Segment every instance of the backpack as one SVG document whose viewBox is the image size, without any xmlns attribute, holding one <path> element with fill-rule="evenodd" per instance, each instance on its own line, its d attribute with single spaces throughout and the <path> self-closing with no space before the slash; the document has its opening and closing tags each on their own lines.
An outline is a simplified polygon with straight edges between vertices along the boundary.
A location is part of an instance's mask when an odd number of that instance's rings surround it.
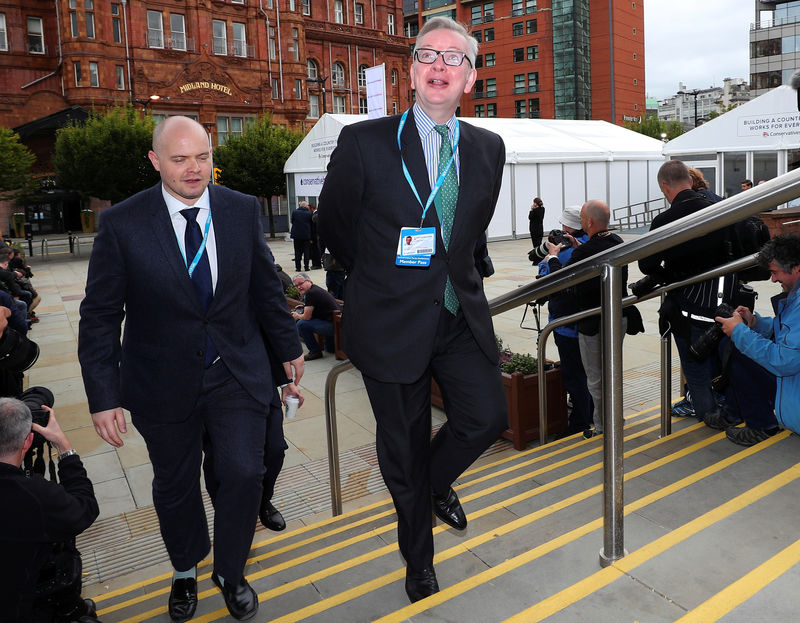
<svg viewBox="0 0 800 623">
<path fill-rule="evenodd" d="M 770 233 L 768 228 L 761 219 L 756 216 L 750 216 L 728 227 L 725 232 L 725 245 L 728 261 L 732 261 L 758 252 L 770 238 Z M 738 278 L 742 281 L 748 282 L 753 281 L 768 280 L 770 276 L 769 270 L 757 265 L 738 272 Z"/>
</svg>

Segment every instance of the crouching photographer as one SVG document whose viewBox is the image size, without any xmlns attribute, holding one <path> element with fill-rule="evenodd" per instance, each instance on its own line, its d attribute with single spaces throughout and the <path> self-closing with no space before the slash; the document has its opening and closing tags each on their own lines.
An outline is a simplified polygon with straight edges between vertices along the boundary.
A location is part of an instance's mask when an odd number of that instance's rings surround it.
<svg viewBox="0 0 800 623">
<path fill-rule="evenodd" d="M 4 511 L 0 516 L 0 549 L 2 556 L 0 567 L 0 623 L 76 622 L 85 623 L 96 622 L 94 603 L 81 598 L 81 558 L 75 546 L 75 537 L 91 525 L 99 514 L 93 488 L 80 459 L 59 424 L 52 409 L 53 397 L 48 389 L 35 387 L 21 394 L 23 400 L 7 397 L 0 398 L 0 494 Z M 0 367 L 11 363 L 18 368 L 30 362 L 30 341 L 7 328 L 10 309 L 0 306 L 0 347 L 9 347 L 8 356 L 0 358 Z M 55 449 L 58 456 L 58 485 L 54 480 L 54 470 L 51 466 L 51 481 L 40 476 L 44 471 L 44 444 Z M 39 446 L 39 457 L 32 462 L 33 446 Z M 22 358 L 19 349 L 29 353 Z M 13 344 L 5 343 L 10 335 Z"/>
</svg>

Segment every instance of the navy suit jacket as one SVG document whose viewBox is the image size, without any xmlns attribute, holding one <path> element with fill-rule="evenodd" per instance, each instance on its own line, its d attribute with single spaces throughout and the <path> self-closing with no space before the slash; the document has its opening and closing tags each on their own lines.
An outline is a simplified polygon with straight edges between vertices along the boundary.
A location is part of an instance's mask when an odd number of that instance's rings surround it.
<svg viewBox="0 0 800 623">
<path fill-rule="evenodd" d="M 291 361 L 302 354 L 295 324 L 287 310 L 285 296 L 263 236 L 257 199 L 220 186 L 209 186 L 210 204 L 216 242 L 218 277 L 213 301 L 207 313 L 202 309 L 182 258 L 159 183 L 102 212 L 89 264 L 85 298 L 82 302 L 78 352 L 91 413 L 123 406 L 141 417 L 179 422 L 189 416 L 199 394 L 204 370 L 204 352 L 207 333 L 236 380 L 258 401 L 267 406 L 272 398 L 275 386 L 262 333 L 279 361 Z M 121 324 L 124 318 L 125 328 L 120 344 Z"/>
<path fill-rule="evenodd" d="M 498 356 L 489 309 L 476 259 L 485 256 L 485 233 L 492 217 L 501 185 L 505 156 L 504 142 L 497 134 L 460 122 L 460 177 L 458 201 L 447 252 L 439 232 L 435 253 L 428 268 L 396 267 L 395 260 L 401 227 L 419 227 L 422 209 L 403 173 L 397 138 L 399 115 L 357 123 L 343 128 L 329 165 L 318 208 L 318 231 L 335 257 L 348 269 L 343 318 L 344 349 L 355 365 L 367 375 L 384 382 L 410 383 L 419 379 L 429 364 L 442 305 L 446 279 L 449 274 L 466 320 L 477 343 L 488 359 L 496 363 Z M 422 147 L 412 110 L 401 135 L 402 155 L 423 204 L 431 191 Z M 440 231 L 440 222 L 432 203 L 423 225 Z"/>
</svg>

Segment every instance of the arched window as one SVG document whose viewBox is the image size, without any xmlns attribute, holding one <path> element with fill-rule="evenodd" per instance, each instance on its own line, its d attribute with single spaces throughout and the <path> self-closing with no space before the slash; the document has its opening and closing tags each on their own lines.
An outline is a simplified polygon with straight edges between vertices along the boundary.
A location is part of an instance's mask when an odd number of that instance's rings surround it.
<svg viewBox="0 0 800 623">
<path fill-rule="evenodd" d="M 331 76 L 332 86 L 341 88 L 345 87 L 345 69 L 342 63 L 337 62 L 332 65 L 332 69 Z"/>
<path fill-rule="evenodd" d="M 360 89 L 366 88 L 366 73 L 367 65 L 360 65 L 358 71 L 358 85 Z"/>
<path fill-rule="evenodd" d="M 311 59 L 307 59 L 307 77 L 311 79 L 318 79 L 318 68 L 316 62 Z"/>
</svg>

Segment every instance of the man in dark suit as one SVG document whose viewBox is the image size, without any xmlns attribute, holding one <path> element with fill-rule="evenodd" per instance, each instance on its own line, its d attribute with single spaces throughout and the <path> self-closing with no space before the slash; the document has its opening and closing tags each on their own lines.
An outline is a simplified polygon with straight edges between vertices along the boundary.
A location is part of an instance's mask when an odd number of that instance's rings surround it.
<svg viewBox="0 0 800 623">
<path fill-rule="evenodd" d="M 498 197 L 505 158 L 504 144 L 498 135 L 457 121 L 454 114 L 462 94 L 470 91 L 477 75 L 473 68 L 478 45 L 463 26 L 449 18 L 431 18 L 419 33 L 410 71 L 417 102 L 405 115 L 366 121 L 342 129 L 319 201 L 319 234 L 348 272 L 343 348 L 362 373 L 377 423 L 377 451 L 381 470 L 397 509 L 399 547 L 407 563 L 406 592 L 413 602 L 439 591 L 433 566 L 432 507 L 439 518 L 457 529 L 466 528 L 466 518 L 451 484 L 507 428 L 507 412 L 491 318 L 482 285 L 481 261 L 486 254 L 486 232 Z M 448 422 L 430 439 L 430 379 L 435 377 L 443 393 Z M 402 257 L 406 249 L 416 256 Z"/>
<path fill-rule="evenodd" d="M 145 439 L 154 472 L 153 499 L 164 541 L 175 571 L 168 612 L 175 622 L 192 618 L 196 604 L 196 565 L 211 550 L 199 483 L 203 434 L 207 435 L 213 448 L 215 476 L 218 482 L 214 534 L 215 557 L 212 578 L 221 590 L 231 615 L 240 620 L 255 615 L 258 598 L 243 576 L 260 500 L 267 412 L 274 390 L 262 331 L 290 379 L 299 380 L 303 370 L 302 349 L 262 233 L 258 200 L 219 186 L 208 187 L 212 165 L 207 133 L 199 123 L 184 117 L 170 117 L 156 126 L 150 160 L 161 176 L 161 183 L 103 212 L 89 265 L 85 298 L 81 306 L 79 357 L 95 431 L 110 444 L 120 448 L 126 428 L 122 408 L 130 409 L 133 423 Z M 120 344 L 121 322 L 125 319 L 125 331 Z"/>
<path fill-rule="evenodd" d="M 291 221 L 292 225 L 290 235 L 293 240 L 295 255 L 295 268 L 298 273 L 301 269 L 301 259 L 303 262 L 305 271 L 309 271 L 309 264 L 312 240 L 312 214 L 306 201 L 302 201 L 298 204 L 298 208 L 291 214 Z"/>
</svg>

